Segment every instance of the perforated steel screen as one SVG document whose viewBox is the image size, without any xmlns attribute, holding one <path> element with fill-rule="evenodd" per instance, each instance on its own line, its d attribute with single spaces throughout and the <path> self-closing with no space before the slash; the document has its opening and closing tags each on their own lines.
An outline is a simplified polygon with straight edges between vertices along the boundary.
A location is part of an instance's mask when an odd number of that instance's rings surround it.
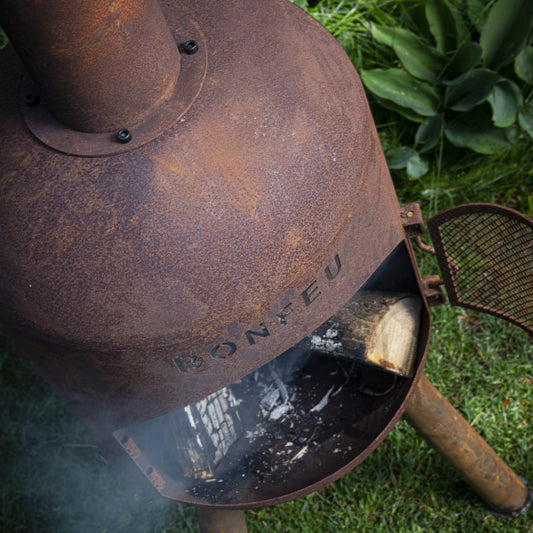
<svg viewBox="0 0 533 533">
<path fill-rule="evenodd" d="M 511 209 L 489 204 L 469 204 L 447 210 L 430 219 L 428 225 L 451 304 L 483 311 L 506 319 L 533 333 L 533 220 Z"/>
</svg>

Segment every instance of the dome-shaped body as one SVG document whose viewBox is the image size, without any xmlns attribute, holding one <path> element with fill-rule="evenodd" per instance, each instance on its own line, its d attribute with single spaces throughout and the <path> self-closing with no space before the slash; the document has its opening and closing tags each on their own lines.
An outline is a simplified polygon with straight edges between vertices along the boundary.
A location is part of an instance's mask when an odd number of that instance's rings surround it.
<svg viewBox="0 0 533 533">
<path fill-rule="evenodd" d="M 0 287 L 1 317 L 79 416 L 99 435 L 157 416 L 198 400 L 245 375 L 294 345 L 344 305 L 405 238 L 399 209 L 363 89 L 347 55 L 328 32 L 287 1 L 248 0 L 244 2 L 198 2 L 165 8 L 167 13 L 176 9 L 198 29 L 193 37 L 203 50 L 206 70 L 193 104 L 169 130 L 139 147 L 107 156 L 66 155 L 37 140 L 24 124 L 19 106 L 23 67 L 11 49 L 1 52 L 0 128 Z M 194 54 L 182 61 L 196 61 Z"/>
</svg>

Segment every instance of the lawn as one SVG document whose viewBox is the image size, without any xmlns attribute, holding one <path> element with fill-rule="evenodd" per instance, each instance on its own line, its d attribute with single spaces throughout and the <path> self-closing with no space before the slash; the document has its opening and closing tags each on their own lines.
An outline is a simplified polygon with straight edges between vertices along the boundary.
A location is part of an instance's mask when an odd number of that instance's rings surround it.
<svg viewBox="0 0 533 533">
<path fill-rule="evenodd" d="M 198 531 L 194 509 L 162 499 L 152 488 L 109 463 L 102 461 L 96 444 L 31 365 L 21 355 L 7 334 L 0 336 L 0 477 L 2 481 L 0 505 L 0 532 L 79 533 L 170 533 Z M 495 517 L 447 464 L 402 419 L 373 454 L 352 472 L 336 482 L 306 497 L 273 507 L 246 511 L 250 533 L 279 532 L 333 533 L 350 532 L 533 532 L 533 510 L 513 521 Z M 533 344 L 526 332 L 497 318 L 445 305 L 432 309 L 432 337 L 424 373 L 517 473 L 533 482 L 533 435 L 531 428 L 533 408 Z M 443 143 L 440 149 L 425 155 L 429 170 L 421 177 L 408 176 L 402 168 L 392 173 L 401 203 L 420 202 L 426 218 L 445 208 L 469 202 L 492 202 L 511 207 L 533 218 L 533 142 L 521 134 L 510 149 L 499 155 L 482 155 Z M 395 15 L 399 2 L 380 0 L 342 1 L 326 0 L 307 10 L 339 39 L 359 69 L 371 62 L 393 61 L 386 49 L 374 46 L 367 28 L 369 19 L 387 24 Z M 385 150 L 393 149 L 412 135 L 412 126 L 395 114 L 385 112 L 373 104 L 376 122 Z M 432 257 L 416 252 L 423 276 L 439 272 Z"/>
</svg>

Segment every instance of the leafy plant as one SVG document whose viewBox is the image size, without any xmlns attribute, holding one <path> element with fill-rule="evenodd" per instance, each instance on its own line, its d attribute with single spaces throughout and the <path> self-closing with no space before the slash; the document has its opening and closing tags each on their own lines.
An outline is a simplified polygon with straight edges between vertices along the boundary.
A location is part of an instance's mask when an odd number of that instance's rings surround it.
<svg viewBox="0 0 533 533">
<path fill-rule="evenodd" d="M 396 67 L 361 69 L 361 77 L 368 91 L 372 93 L 381 107 L 397 112 L 406 119 L 417 124 L 413 148 L 400 148 L 388 154 L 388 160 L 394 164 L 391 168 L 406 168 L 410 177 L 421 177 L 428 170 L 420 155 L 441 146 L 444 137 L 455 146 L 465 147 L 483 154 L 499 153 L 509 148 L 521 130 L 533 139 L 533 47 L 529 45 L 533 20 L 533 2 L 529 0 L 498 0 L 486 3 L 479 0 L 464 0 L 453 3 L 449 0 L 426 0 L 403 3 L 401 19 L 395 25 L 370 24 L 370 31 L 375 41 L 393 49 L 397 59 Z M 402 28 L 399 24 L 408 25 L 410 29 Z"/>
<path fill-rule="evenodd" d="M 0 50 L 4 48 L 8 43 L 8 40 L 6 35 L 2 28 L 0 26 Z"/>
</svg>

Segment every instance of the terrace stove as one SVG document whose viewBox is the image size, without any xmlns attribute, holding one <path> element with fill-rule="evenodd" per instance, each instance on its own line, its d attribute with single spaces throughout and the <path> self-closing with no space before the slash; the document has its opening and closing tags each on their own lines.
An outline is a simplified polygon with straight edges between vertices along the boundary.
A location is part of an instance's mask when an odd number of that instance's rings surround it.
<svg viewBox="0 0 533 533">
<path fill-rule="evenodd" d="M 521 513 L 531 503 L 528 486 L 463 422 L 453 422 L 454 443 L 449 440 L 450 407 L 422 375 L 430 327 L 428 307 L 442 300 L 441 279 L 420 279 L 410 242 L 424 230 L 418 205 L 399 206 L 361 83 L 347 55 L 326 30 L 287 0 L 214 2 L 74 0 L 50 3 L 1 0 L 0 21 L 13 45 L 0 53 L 1 178 L 0 319 L 96 440 L 117 459 L 130 457 L 163 496 L 198 506 L 204 531 L 245 531 L 242 509 L 283 502 L 312 492 L 351 470 L 379 445 L 407 408 L 407 419 L 455 465 L 490 506 L 507 516 Z M 532 330 L 532 220 L 497 206 L 477 205 L 438 215 L 429 224 L 452 302 L 480 307 Z M 480 238 L 474 246 L 468 233 L 472 224 Z"/>
</svg>

